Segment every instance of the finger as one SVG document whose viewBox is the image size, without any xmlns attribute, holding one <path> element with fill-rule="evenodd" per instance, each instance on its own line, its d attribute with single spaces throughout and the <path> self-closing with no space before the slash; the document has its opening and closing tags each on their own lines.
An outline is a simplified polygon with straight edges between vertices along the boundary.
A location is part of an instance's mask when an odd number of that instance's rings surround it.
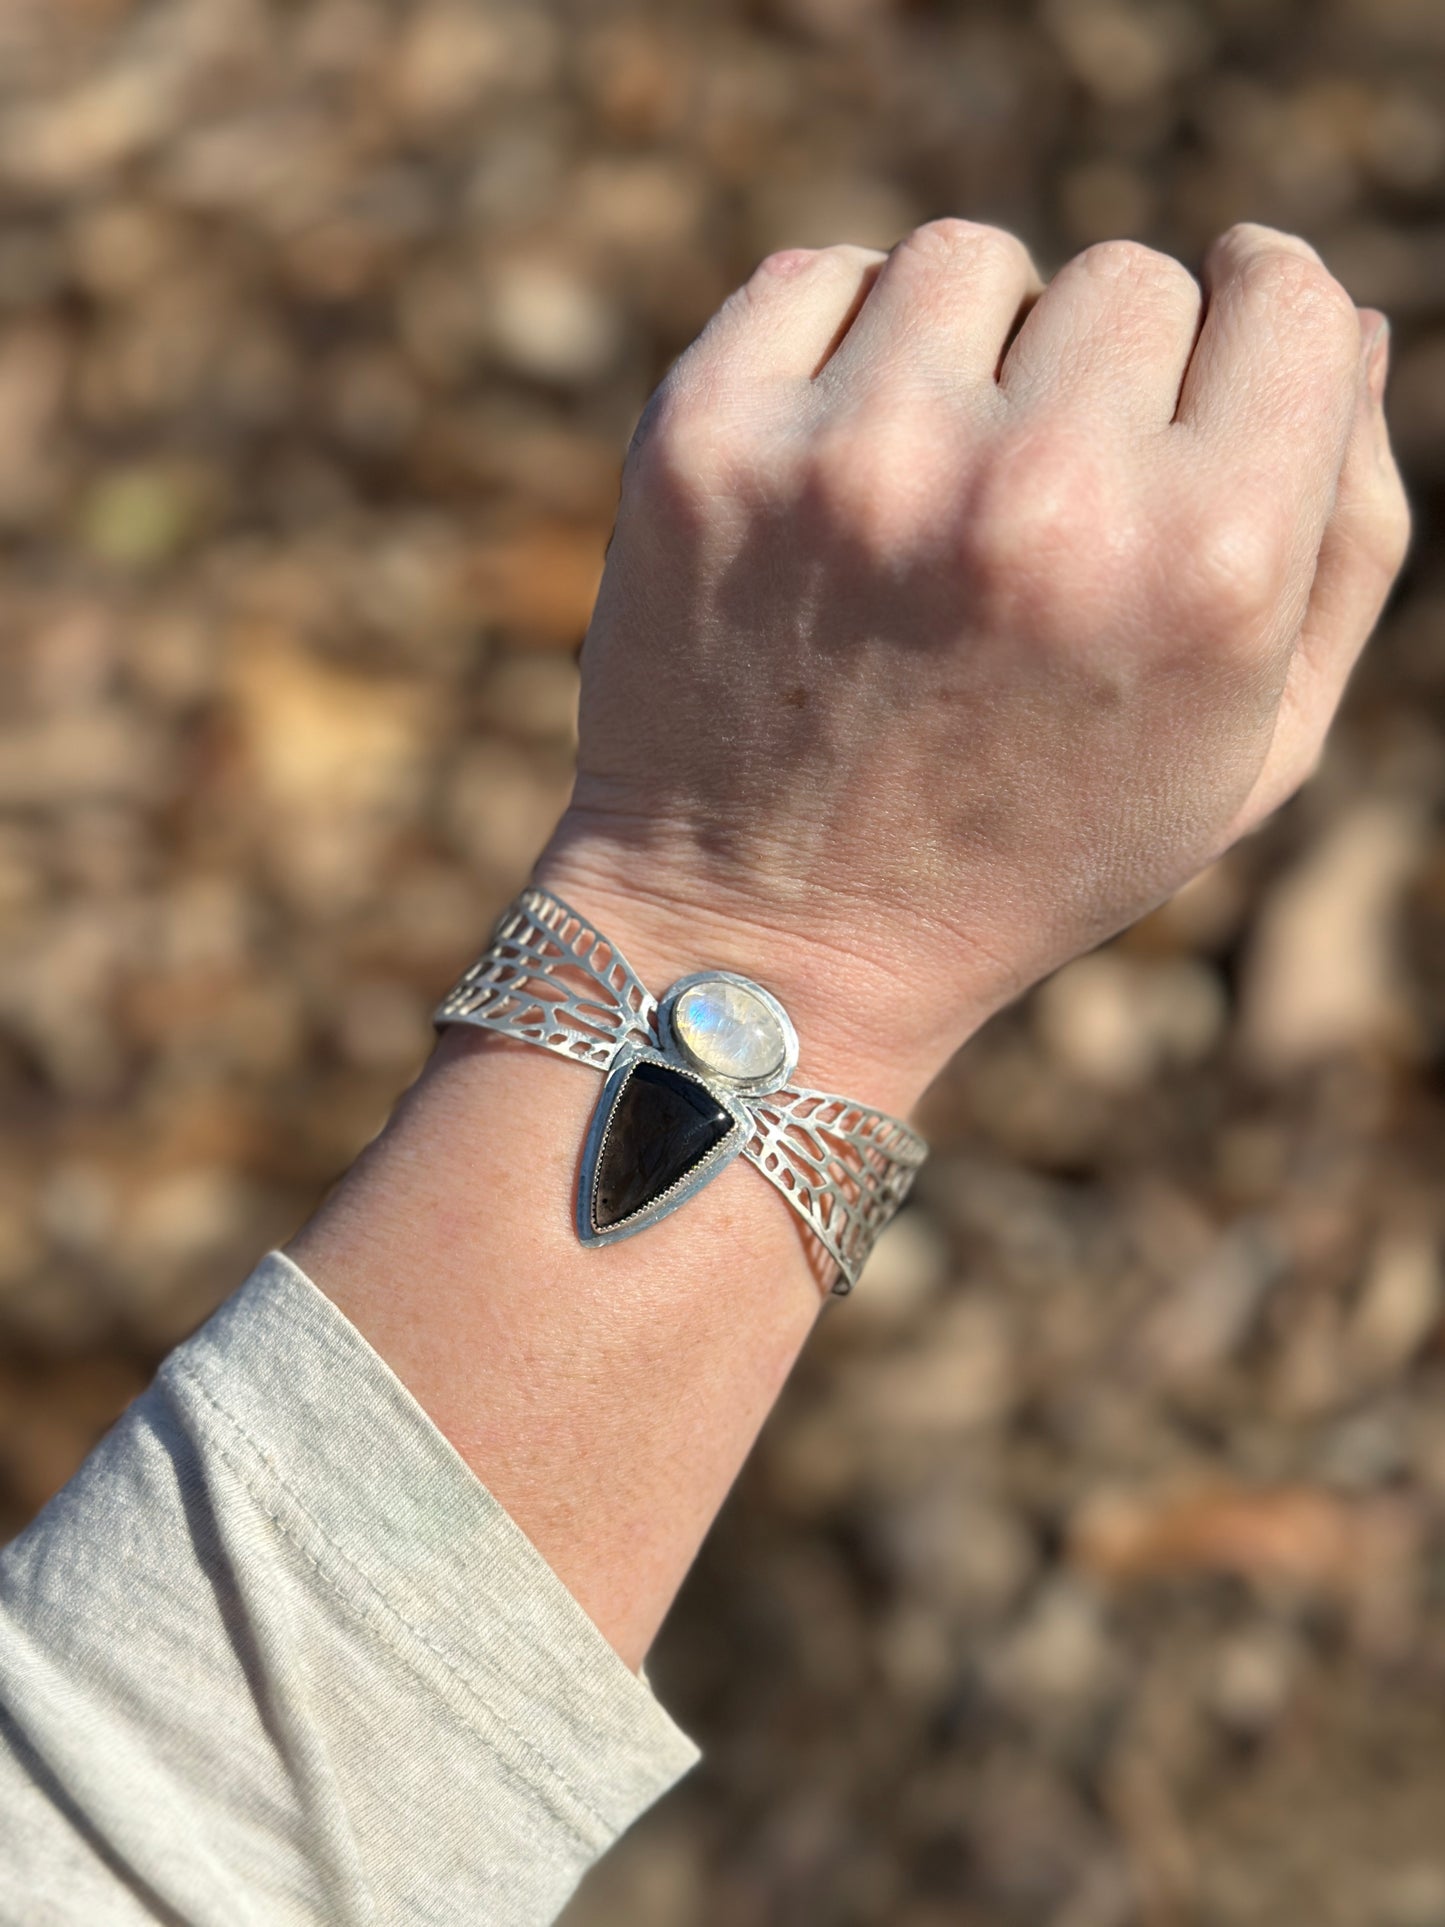
<svg viewBox="0 0 1445 1927">
<path fill-rule="evenodd" d="M 1247 223 L 1228 230 L 1212 247 L 1204 265 L 1205 315 L 1184 377 L 1176 420 L 1206 440 L 1228 461 L 1285 490 L 1292 504 L 1311 496 L 1320 517 L 1312 558 L 1333 493 L 1355 406 L 1361 342 L 1358 310 L 1311 246 L 1301 238 Z"/>
<path fill-rule="evenodd" d="M 1197 494 L 1219 504 L 1227 526 L 1209 561 L 1217 581 L 1236 583 L 1240 605 L 1270 610 L 1270 671 L 1282 689 L 1303 621 L 1353 422 L 1361 378 L 1362 337 L 1358 310 L 1306 241 L 1247 224 L 1230 230 L 1211 248 L 1204 267 L 1205 316 L 1183 383 L 1178 414 L 1165 439 L 1185 462 Z"/>
<path fill-rule="evenodd" d="M 1114 241 L 1092 246 L 1073 258 L 1056 274 L 1034 304 L 1004 360 L 998 380 L 1008 399 L 1028 405 L 1054 397 L 1074 397 L 1102 413 L 1165 425 L 1174 417 L 1183 378 L 1199 328 L 1203 299 L 1198 283 L 1182 264 L 1168 256 L 1130 241 Z"/>
<path fill-rule="evenodd" d="M 1292 794 L 1311 772 L 1351 671 L 1376 622 L 1406 552 L 1410 528 L 1408 504 L 1390 443 L 1383 402 L 1388 365 L 1389 333 L 1383 314 L 1366 310 L 1361 318 L 1366 337 L 1363 380 L 1359 384 L 1355 417 L 1300 636 L 1290 664 L 1270 753 L 1245 809 L 1251 823 L 1258 821 Z"/>
<path fill-rule="evenodd" d="M 879 251 L 848 245 L 839 245 L 817 250 L 791 249 L 772 254 L 762 261 L 747 282 L 726 301 L 682 359 L 692 369 L 701 370 L 724 358 L 733 372 L 762 381 L 805 381 L 815 374 L 843 336 L 887 257 Z"/>
<path fill-rule="evenodd" d="M 992 386 L 1010 334 L 1042 283 L 1027 250 L 1016 237 L 1000 229 L 959 220 L 938 220 L 916 229 L 890 252 L 859 312 L 826 368 L 829 381 L 856 384 L 893 376 L 921 376 L 955 386 Z"/>
</svg>

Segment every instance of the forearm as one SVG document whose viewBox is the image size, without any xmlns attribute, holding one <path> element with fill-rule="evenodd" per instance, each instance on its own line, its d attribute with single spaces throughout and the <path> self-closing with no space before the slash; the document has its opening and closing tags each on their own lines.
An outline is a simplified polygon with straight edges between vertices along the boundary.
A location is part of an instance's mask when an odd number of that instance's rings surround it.
<svg viewBox="0 0 1445 1927">
<path fill-rule="evenodd" d="M 828 1287 L 814 1246 L 781 1196 L 742 1159 L 643 1236 L 583 1249 L 571 1225 L 579 1151 L 601 1083 L 588 1069 L 516 1043 L 463 1030 L 450 1032 L 384 1132 L 288 1249 L 389 1363 L 627 1661 L 637 1666 L 816 1318 Z M 544 861 L 542 875 L 589 913 L 656 989 L 704 965 L 737 968 L 776 991 L 799 1027 L 805 1080 L 892 1110 L 907 1110 L 935 1068 L 927 1044 L 865 1036 L 868 964 L 777 937 L 742 911 L 672 908 L 664 893 L 632 895 L 596 863 Z"/>
</svg>

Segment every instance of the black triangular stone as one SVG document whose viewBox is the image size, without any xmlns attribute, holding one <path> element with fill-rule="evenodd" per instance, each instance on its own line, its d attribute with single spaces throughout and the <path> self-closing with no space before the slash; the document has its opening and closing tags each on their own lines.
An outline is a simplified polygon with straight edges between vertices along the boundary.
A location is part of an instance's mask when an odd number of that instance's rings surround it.
<svg viewBox="0 0 1445 1927">
<path fill-rule="evenodd" d="M 617 1226 L 650 1204 L 695 1166 L 738 1126 L 729 1111 L 698 1081 L 663 1064 L 645 1060 L 635 1065 L 623 1082 L 610 1112 L 593 1188 L 591 1210 L 593 1229 L 598 1232 Z"/>
</svg>

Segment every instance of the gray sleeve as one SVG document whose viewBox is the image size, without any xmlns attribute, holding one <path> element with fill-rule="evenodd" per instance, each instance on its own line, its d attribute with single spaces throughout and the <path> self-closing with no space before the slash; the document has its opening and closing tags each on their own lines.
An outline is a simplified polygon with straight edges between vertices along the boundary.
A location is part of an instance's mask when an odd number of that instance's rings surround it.
<svg viewBox="0 0 1445 1927">
<path fill-rule="evenodd" d="M 696 1760 L 696 1751 L 358 1332 L 291 1262 L 274 1253 L 199 1332 L 176 1351 L 71 1482 L 0 1558 L 0 1919 L 7 1924 L 181 1922 L 194 1927 L 285 1927 L 285 1923 L 536 1923 L 551 1920 L 592 1860 Z"/>
</svg>

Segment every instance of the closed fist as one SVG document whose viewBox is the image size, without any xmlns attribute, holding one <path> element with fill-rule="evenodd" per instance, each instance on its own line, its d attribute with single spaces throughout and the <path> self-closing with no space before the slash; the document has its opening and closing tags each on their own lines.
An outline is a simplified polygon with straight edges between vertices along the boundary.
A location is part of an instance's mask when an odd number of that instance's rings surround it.
<svg viewBox="0 0 1445 1927">
<path fill-rule="evenodd" d="M 1200 283 L 1168 256 L 1122 241 L 1085 250 L 1043 287 L 1021 242 L 991 227 L 947 220 L 919 228 L 886 257 L 850 246 L 772 256 L 724 306 L 653 396 L 628 457 L 615 536 L 586 644 L 577 789 L 538 873 L 643 959 L 651 947 L 679 966 L 731 962 L 778 989 L 801 1027 L 823 1031 L 836 1087 L 903 1106 L 984 1016 L 1047 972 L 1148 910 L 1274 808 L 1304 779 L 1402 557 L 1409 523 L 1382 416 L 1387 334 L 1381 315 L 1359 310 L 1304 241 L 1254 226 L 1231 229 L 1210 251 Z"/>
</svg>

